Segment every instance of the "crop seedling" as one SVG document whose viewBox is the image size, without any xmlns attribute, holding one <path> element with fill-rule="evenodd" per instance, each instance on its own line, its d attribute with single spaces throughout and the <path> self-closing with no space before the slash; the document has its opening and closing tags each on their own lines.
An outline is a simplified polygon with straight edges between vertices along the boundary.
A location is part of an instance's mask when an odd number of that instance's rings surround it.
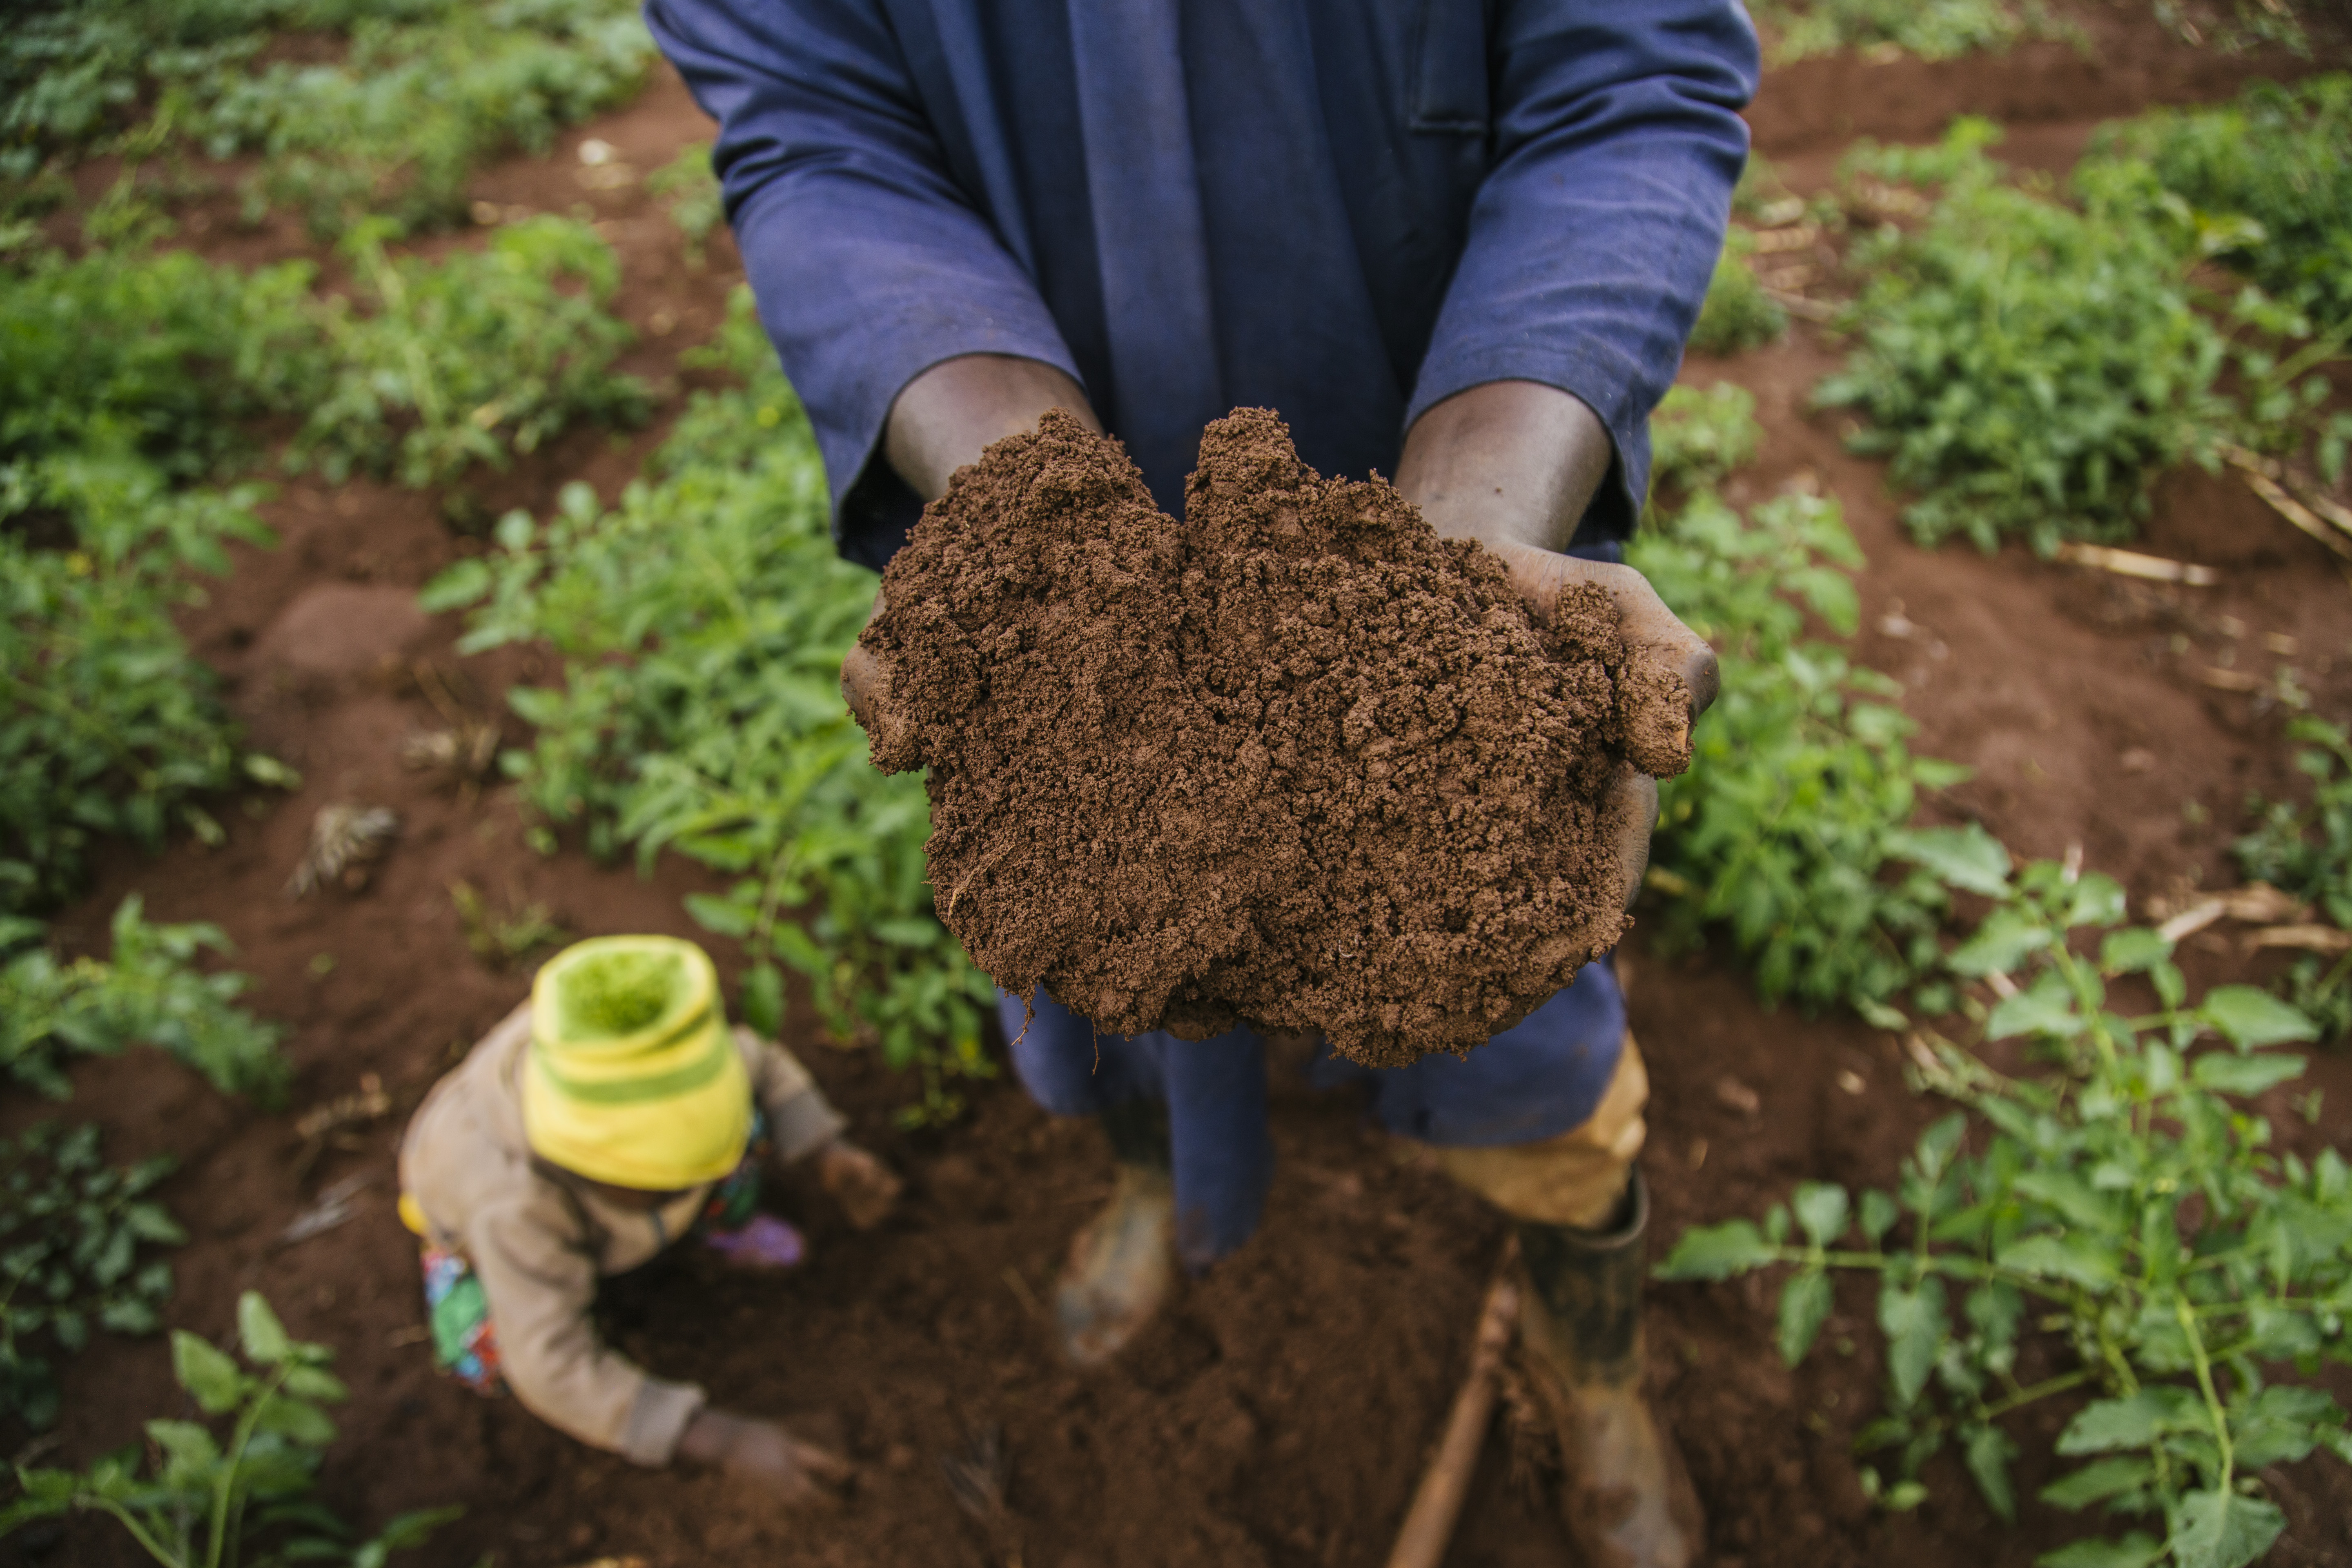
<svg viewBox="0 0 2352 1568">
<path fill-rule="evenodd" d="M 2330 74 L 2288 87 L 2256 83 L 2234 105 L 2205 110 L 2158 110 L 2105 129 L 2096 141 L 2081 178 L 2096 183 L 2105 206 L 2168 230 L 2181 248 L 2224 265 L 2253 285 L 2214 309 L 2230 322 L 2233 353 L 2244 387 L 2237 437 L 2251 447 L 2284 455 L 2311 444 L 2313 463 L 2329 485 L 2340 481 L 2352 436 L 2352 416 L 2335 411 L 2329 371 L 2344 363 L 2352 335 L 2352 77 Z"/>
<path fill-rule="evenodd" d="M 58 1393 L 44 1339 L 68 1355 L 81 1351 L 93 1326 L 123 1334 L 145 1334 L 159 1327 L 157 1310 L 173 1290 L 171 1266 L 152 1255 L 152 1247 L 182 1245 L 186 1235 L 160 1205 L 146 1195 L 172 1167 L 169 1158 L 154 1158 L 128 1168 L 110 1167 L 100 1159 L 98 1127 L 87 1123 L 67 1130 L 42 1121 L 13 1140 L 0 1140 L 0 1407 L 38 1431 L 51 1426 L 58 1415 Z"/>
<path fill-rule="evenodd" d="M 294 405 L 316 371 L 316 334 L 306 315 L 310 269 L 295 264 L 244 275 L 181 256 L 39 260 L 20 275 L 0 275 L 0 914 L 48 907 L 77 889 L 91 837 L 117 835 L 152 849 L 174 828 L 214 841 L 221 835 L 199 798 L 242 782 L 290 783 L 291 773 L 268 759 L 242 754 L 207 670 L 188 656 L 169 613 L 200 595 L 191 574 L 226 573 L 230 542 L 266 543 L 269 537 L 252 512 L 258 490 L 197 484 L 236 457 L 236 418 Z"/>
<path fill-rule="evenodd" d="M 1734 226 L 1730 230 L 1688 343 L 1691 349 L 1706 354 L 1731 354 L 1777 341 L 1788 329 L 1787 312 L 1771 297 L 1747 259 L 1756 244 L 1748 230 Z"/>
<path fill-rule="evenodd" d="M 1802 493 L 1777 496 L 1744 519 L 1706 489 L 1753 457 L 1759 437 L 1750 394 L 1727 383 L 1706 390 L 1675 387 L 1653 420 L 1656 489 L 1696 491 L 1676 506 L 1654 505 L 1627 552 L 1671 607 L 1723 655 L 1723 692 L 1695 732 L 1691 771 L 1661 784 L 1661 813 L 1648 886 L 1667 900 L 1665 941 L 1690 946 L 1719 921 L 1753 963 L 1762 994 L 1814 1007 L 1850 1004 L 1870 1014 L 1907 985 L 1934 953 L 1933 935 L 1952 886 L 1982 880 L 1974 865 L 1999 847 L 1979 835 L 1919 835 L 1906 827 L 1923 794 L 1958 782 L 1965 771 L 1908 753 L 1909 721 L 1886 700 L 1900 691 L 1827 643 L 1804 637 L 1809 616 L 1843 637 L 1854 632 L 1860 607 L 1852 574 L 1863 561 L 1834 500 Z M 1954 839 L 1933 866 L 1894 876 L 1901 850 Z"/>
<path fill-rule="evenodd" d="M 393 1552 L 422 1545 L 436 1529 L 463 1511 L 450 1507 L 398 1515 L 374 1538 L 362 1542 L 314 1496 L 318 1468 L 337 1431 L 323 1406 L 343 1401 L 346 1388 L 328 1369 L 333 1353 L 323 1346 L 292 1340 L 261 1295 L 248 1289 L 237 1301 L 240 1360 L 194 1334 L 175 1331 L 172 1337 L 174 1376 L 206 1420 L 155 1419 L 144 1424 L 150 1458 L 136 1441 L 80 1471 L 17 1468 L 21 1497 L 0 1512 L 0 1536 L 41 1520 L 86 1511 L 113 1517 L 152 1560 L 166 1568 L 232 1568 L 268 1539 L 270 1554 L 255 1562 L 311 1561 L 381 1568 Z"/>
<path fill-rule="evenodd" d="M 2296 765 L 2315 781 L 2311 802 L 2305 806 L 2252 796 L 2248 806 L 2256 826 L 2232 846 L 2241 868 L 2249 879 L 2267 882 L 2316 906 L 2337 929 L 2352 929 L 2352 739 L 2344 729 L 2308 713 L 2289 721 L 2287 737 L 2305 745 L 2296 754 Z M 2285 979 L 2290 1001 L 2315 1018 L 2326 1037 L 2337 1040 L 2352 1030 L 2352 952 L 2337 957 L 2300 957 Z"/>
<path fill-rule="evenodd" d="M 132 1044 L 152 1044 L 197 1071 L 223 1093 L 246 1093 L 270 1104 L 281 1099 L 291 1071 L 278 1047 L 279 1030 L 235 1005 L 248 983 L 241 974 L 202 973 L 194 962 L 206 950 L 226 954 L 230 946 L 219 929 L 205 923 L 159 925 L 146 922 L 139 897 L 127 898 L 111 919 L 111 957 L 61 963 L 39 940 L 43 928 L 34 920 L 0 917 L 0 1063 L 16 1080 L 60 1100 L 71 1093 L 64 1069 L 69 1053 L 116 1055 Z"/>
<path fill-rule="evenodd" d="M 1892 1455 L 1863 1471 L 1864 1489 L 1892 1509 L 1922 1501 L 1921 1464 L 1955 1445 L 1988 1508 L 2015 1519 L 2016 1413 L 2050 1398 L 2084 1399 L 2054 1441 L 2064 1471 L 2039 1491 L 2044 1502 L 2124 1521 L 2038 1559 L 2047 1568 L 2107 1568 L 2169 1563 L 2179 1568 L 2241 1568 L 2264 1554 L 2285 1522 L 2259 1479 L 2265 1468 L 2324 1451 L 2352 1463 L 2344 1410 L 2310 1379 L 2323 1362 L 2349 1360 L 2343 1332 L 2352 1300 L 2352 1170 L 2332 1147 L 2310 1160 L 2273 1148 L 2272 1123 L 2245 1102 L 2301 1075 L 2303 1058 L 2271 1047 L 2313 1037 L 2313 1024 L 2264 990 L 2219 985 L 2193 1003 L 2164 935 L 2124 925 L 2124 889 L 2111 879 L 2042 862 L 2011 875 L 2004 863 L 1992 912 L 1943 962 L 1954 983 L 1986 982 L 1999 1000 L 1980 1018 L 1981 1042 L 2036 1065 L 2013 1076 L 1923 1028 L 1913 1037 L 1921 1083 L 1961 1107 L 1923 1133 L 1894 1192 L 1808 1182 L 1764 1217 L 1692 1229 L 1660 1267 L 1663 1278 L 1709 1280 L 1787 1266 L 1779 1314 L 1779 1348 L 1792 1365 L 1808 1354 L 1832 1310 L 1832 1271 L 1877 1278 L 1876 1321 L 1885 1339 L 1886 1408 L 1857 1438 L 1861 1451 Z"/>
<path fill-rule="evenodd" d="M 2334 410 L 2330 371 L 2346 361 L 2352 323 L 2314 316 L 2326 278 L 2344 267 L 2342 249 L 2273 265 L 2264 223 L 2241 210 L 2198 211 L 2141 153 L 2198 140 L 2159 119 L 2149 131 L 2125 126 L 2074 173 L 2071 206 L 2040 181 L 2013 185 L 1983 150 L 1999 133 L 1984 122 L 1961 121 L 1938 148 L 1862 150 L 1848 163 L 1849 190 L 1867 207 L 1874 185 L 1943 187 L 1916 232 L 1887 225 L 1855 247 L 1849 262 L 1871 279 L 1844 320 L 1861 339 L 1844 371 L 1822 384 L 1818 401 L 1866 413 L 1872 425 L 1853 439 L 1856 450 L 1890 457 L 1895 481 L 1923 493 L 1904 516 L 1922 543 L 1961 533 L 1990 551 L 2003 533 L 2020 534 L 2046 554 L 2063 538 L 2126 537 L 2146 512 L 2154 477 L 2186 457 L 2212 467 L 2231 442 L 2277 455 L 2306 450 L 2328 483 L 2342 477 L 2352 417 Z M 2322 155 L 2291 138 L 2249 136 L 2235 179 L 2247 203 L 2289 212 L 2274 187 L 2311 184 L 2298 171 Z M 2280 299 L 2251 281 L 2224 293 L 2205 287 L 2200 268 L 2231 258 L 2257 277 L 2292 269 L 2294 292 Z M 2299 216 L 2305 236 L 2338 221 L 2320 189 Z"/>
<path fill-rule="evenodd" d="M 499 228 L 486 251 L 456 253 L 437 264 L 385 253 L 382 228 L 362 225 L 346 242 L 372 307 L 366 315 L 336 310 L 327 322 L 335 362 L 331 381 L 295 442 L 294 461 L 317 464 L 331 482 L 341 483 L 353 468 L 395 473 L 404 483 L 417 487 L 448 485 L 477 461 L 500 469 L 578 418 L 635 424 L 648 408 L 645 387 L 610 367 L 634 334 L 604 308 L 619 286 L 619 265 L 607 246 L 583 223 L 541 216 Z"/>
<path fill-rule="evenodd" d="M 697 267 L 702 266 L 708 236 L 725 219 L 722 194 L 711 164 L 711 148 L 709 142 L 689 142 L 671 163 L 646 177 L 646 190 L 664 202 L 667 212 L 685 240 L 689 259 Z"/>
<path fill-rule="evenodd" d="M 0 187 L 15 184 L 23 201 L 70 158 L 99 152 L 260 159 L 244 184 L 248 218 L 278 206 L 301 212 L 320 237 L 337 235 L 369 214 L 383 214 L 405 228 L 457 222 L 464 215 L 466 178 L 486 159 L 510 149 L 543 152 L 558 130 L 623 100 L 643 84 L 655 50 L 631 0 L 512 0 L 485 6 L 458 0 L 213 0 L 197 6 L 167 0 L 80 0 L 35 11 L 0 42 Z M 331 37 L 336 58 L 268 58 L 273 37 L 287 31 Z"/>
<path fill-rule="evenodd" d="M 1960 533 L 1990 551 L 2002 533 L 2021 534 L 2046 554 L 2064 537 L 2113 539 L 2129 534 L 2146 510 L 2152 476 L 2189 453 L 2224 414 L 2214 386 L 2225 358 L 2222 339 L 2194 308 L 2187 258 L 2153 226 L 2105 214 L 2086 216 L 2038 191 L 2003 183 L 2000 166 L 1981 151 L 1999 132 L 1979 121 L 1959 121 L 1939 149 L 1865 149 L 1850 163 L 1850 174 L 1903 184 L 1942 184 L 1942 195 L 1916 233 L 1888 226 L 1856 245 L 1850 264 L 1869 279 L 1845 320 L 1861 339 L 1846 367 L 1819 387 L 1822 405 L 1859 409 L 1871 422 L 1852 442 L 1858 451 L 1890 458 L 1894 481 L 1922 493 L 1904 519 L 1923 544 Z"/>
<path fill-rule="evenodd" d="M 755 1028 L 774 1032 L 783 1011 L 780 962 L 805 974 L 823 1023 L 838 1038 L 877 1045 L 891 1066 L 920 1069 L 926 1090 L 913 1115 L 939 1120 L 958 1110 L 950 1078 L 987 1073 L 979 1025 L 994 991 L 934 916 L 923 857 L 929 806 L 919 776 L 878 776 L 839 692 L 839 666 L 871 607 L 874 575 L 838 558 L 827 532 L 824 475 L 806 421 L 740 289 L 719 350 L 702 362 L 735 371 L 740 387 L 696 395 L 656 464 L 656 475 L 607 510 L 584 485 L 569 486 L 550 519 L 511 514 L 496 526 L 496 553 L 459 563 L 426 586 L 424 602 L 436 611 L 477 605 L 464 651 L 543 639 L 563 660 L 561 685 L 514 689 L 509 700 L 538 731 L 532 750 L 512 760 L 526 799 L 551 825 L 577 825 L 599 856 L 633 845 L 642 866 L 669 848 L 734 878 L 723 894 L 691 896 L 688 911 L 709 931 L 744 941 L 753 960 L 744 983 L 743 1016 Z"/>
<path fill-rule="evenodd" d="M 2093 158 L 2142 164 L 2158 190 L 2168 193 L 2209 227 L 2227 224 L 2216 254 L 2277 298 L 2331 324 L 2352 319 L 2352 76 L 2334 74 L 2311 78 L 2289 87 L 2265 81 L 2250 86 L 2235 103 L 2213 108 L 2154 110 L 2103 129 L 2092 145 Z"/>
</svg>

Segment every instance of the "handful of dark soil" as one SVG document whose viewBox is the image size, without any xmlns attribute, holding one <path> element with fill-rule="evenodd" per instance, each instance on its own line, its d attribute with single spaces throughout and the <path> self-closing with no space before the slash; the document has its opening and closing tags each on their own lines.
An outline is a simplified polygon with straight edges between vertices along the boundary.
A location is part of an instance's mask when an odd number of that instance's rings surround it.
<svg viewBox="0 0 2352 1568">
<path fill-rule="evenodd" d="M 1122 447 L 1063 415 L 993 446 L 931 505 L 885 576 L 886 608 L 863 635 L 888 679 L 872 719 L 874 762 L 887 772 L 929 766 L 934 831 L 926 848 L 939 912 L 978 964 L 1013 993 L 1039 985 L 1109 1032 L 1322 1029 L 1343 1054 L 1378 1067 L 1471 1047 L 1526 1016 L 1622 932 L 1622 876 L 1601 803 L 1626 750 L 1618 685 L 1626 657 L 1612 597 L 1597 585 L 1572 585 L 1547 626 L 1530 616 L 1497 558 L 1475 542 L 1443 540 L 1388 483 L 1326 480 L 1306 467 L 1273 414 L 1244 409 L 1207 427 L 1181 524 L 1159 511 Z"/>
</svg>

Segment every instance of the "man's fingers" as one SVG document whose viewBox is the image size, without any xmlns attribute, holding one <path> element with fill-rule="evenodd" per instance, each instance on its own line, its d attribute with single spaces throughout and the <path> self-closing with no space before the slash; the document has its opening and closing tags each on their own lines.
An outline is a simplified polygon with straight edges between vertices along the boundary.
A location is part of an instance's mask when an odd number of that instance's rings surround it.
<svg viewBox="0 0 2352 1568">
<path fill-rule="evenodd" d="M 887 683 L 881 664 L 861 643 L 852 647 L 844 658 L 841 675 L 841 687 L 845 700 L 860 726 L 870 733 L 875 726 L 873 717 L 877 697 Z"/>
<path fill-rule="evenodd" d="M 1563 589 L 1570 583 L 1592 583 L 1611 593 L 1630 658 L 1621 699 L 1627 726 L 1627 752 L 1644 773 L 1676 774 L 1688 765 L 1691 726 L 1720 691 L 1719 663 L 1712 648 L 1672 613 L 1640 572 L 1622 564 L 1584 561 L 1524 544 L 1506 543 L 1493 547 L 1510 571 L 1515 587 L 1541 616 L 1554 616 Z"/>
<path fill-rule="evenodd" d="M 1640 891 L 1646 870 L 1651 840 L 1657 816 L 1657 791 L 1654 780 L 1628 764 L 1622 764 L 1604 805 L 1604 827 L 1617 853 L 1622 879 L 1622 906 L 1630 909 Z"/>
</svg>

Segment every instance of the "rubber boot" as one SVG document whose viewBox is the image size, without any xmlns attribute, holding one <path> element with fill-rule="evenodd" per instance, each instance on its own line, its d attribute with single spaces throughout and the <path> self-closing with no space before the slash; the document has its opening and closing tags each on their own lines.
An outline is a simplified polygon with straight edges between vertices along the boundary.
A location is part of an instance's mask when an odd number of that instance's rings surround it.
<svg viewBox="0 0 2352 1568">
<path fill-rule="evenodd" d="M 1175 1279 L 1172 1246 L 1174 1203 L 1164 1108 L 1139 1099 L 1112 1108 L 1100 1116 L 1118 1161 L 1115 1191 L 1108 1204 L 1076 1236 L 1055 1290 L 1055 1315 L 1063 1354 L 1076 1366 L 1093 1366 L 1108 1361 L 1153 1318 L 1171 1294 Z"/>
<path fill-rule="evenodd" d="M 1682 1568 L 1700 1561 L 1705 1541 L 1703 1515 L 1678 1448 L 1656 1417 L 1643 1390 L 1643 1342 L 1640 1309 L 1649 1205 L 1645 1185 L 1636 1170 L 1612 1226 L 1599 1231 L 1522 1222 L 1518 1227 L 1523 1262 L 1531 1289 L 1523 1301 L 1522 1339 L 1531 1381 L 1554 1418 L 1562 1448 L 1561 1514 L 1584 1568 Z"/>
</svg>

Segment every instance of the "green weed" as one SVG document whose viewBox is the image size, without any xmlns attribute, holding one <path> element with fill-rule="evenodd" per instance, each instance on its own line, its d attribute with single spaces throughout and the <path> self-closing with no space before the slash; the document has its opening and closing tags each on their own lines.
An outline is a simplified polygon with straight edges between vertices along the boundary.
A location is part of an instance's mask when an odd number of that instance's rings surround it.
<svg viewBox="0 0 2352 1568">
<path fill-rule="evenodd" d="M 352 1533 L 315 1495 L 317 1471 L 337 1429 L 323 1407 L 347 1398 L 345 1385 L 328 1370 L 333 1353 L 323 1346 L 293 1341 L 260 1294 L 248 1290 L 238 1300 L 237 1322 L 242 1362 L 195 1335 L 176 1330 L 172 1336 L 174 1378 L 206 1420 L 157 1419 L 144 1423 L 149 1460 L 136 1440 L 82 1471 L 17 1468 L 21 1497 L 0 1511 L 0 1536 L 43 1519 L 86 1511 L 109 1515 L 163 1568 L 217 1568 L 236 1563 L 272 1535 L 267 1562 L 313 1561 L 381 1568 L 392 1552 L 418 1546 L 462 1510 L 436 1509 L 401 1514 L 371 1541 L 353 1542 Z"/>
<path fill-rule="evenodd" d="M 838 559 L 827 533 L 824 477 L 806 420 L 740 290 L 714 363 L 740 377 L 737 389 L 697 395 L 656 464 L 656 476 L 605 510 L 585 486 L 572 486 L 543 522 L 515 513 L 499 522 L 495 554 L 458 564 L 426 587 L 425 603 L 436 610 L 478 605 L 463 647 L 469 652 L 530 639 L 547 642 L 564 661 L 562 684 L 513 691 L 514 708 L 539 731 L 532 750 L 512 762 L 526 798 L 551 824 L 580 826 L 599 856 L 633 846 L 642 865 L 669 848 L 735 879 L 723 894 L 690 897 L 688 909 L 709 931 L 744 941 L 752 958 L 742 997 L 746 1021 L 772 1032 L 783 1008 L 779 961 L 806 975 L 823 1024 L 840 1039 L 877 1044 L 892 1066 L 920 1068 L 927 1088 L 917 1115 L 950 1116 L 958 1106 L 947 1079 L 988 1070 L 978 1046 L 981 1017 L 994 991 L 934 916 L 921 847 L 929 831 L 928 802 L 919 778 L 877 776 L 838 690 L 839 665 L 871 606 L 874 575 Z"/>
<path fill-rule="evenodd" d="M 2056 1456 L 2074 1463 L 2039 1495 L 2060 1508 L 2150 1521 L 2153 1529 L 2092 1536 L 2038 1559 L 2050 1568 L 2169 1563 L 2180 1568 L 2242 1568 L 2265 1553 L 2285 1522 L 2257 1479 L 2265 1468 L 2325 1451 L 2352 1462 L 2344 1411 L 2308 1379 L 2324 1360 L 2347 1361 L 2343 1314 L 2352 1297 L 2352 1169 L 2330 1148 L 2310 1162 L 2272 1149 L 2271 1123 L 2243 1101 L 2302 1075 L 2303 1058 L 2266 1047 L 2313 1037 L 2313 1024 L 2268 993 L 2245 985 L 2215 986 L 2195 1004 L 2161 934 L 2125 926 L 2122 888 L 2046 862 L 2009 875 L 1994 910 L 1942 963 L 1957 982 L 1999 979 L 1997 1005 L 1975 1010 L 1985 1043 L 2021 1039 L 2046 1073 L 2007 1078 L 1947 1040 L 1920 1035 L 1921 1082 L 1963 1107 L 1923 1134 L 1893 1194 L 1808 1181 L 1759 1225 L 1743 1219 L 1686 1232 L 1659 1269 L 1664 1279 L 1717 1279 L 1790 1265 L 1779 1308 L 1779 1348 L 1791 1365 L 1804 1359 L 1831 1314 L 1832 1269 L 1878 1278 L 1876 1320 L 1886 1343 L 1886 1411 L 1860 1435 L 1861 1450 L 1892 1452 L 1891 1472 L 1864 1468 L 1864 1489 L 1889 1509 L 1923 1501 L 1920 1465 L 1954 1445 L 1987 1505 L 2004 1521 L 2016 1517 L 2017 1412 L 2053 1398 L 2091 1396 L 2054 1439 Z M 2021 1351 L 2037 1330 L 2046 1336 L 2058 1370 L 2024 1381 Z"/>
<path fill-rule="evenodd" d="M 109 1167 L 100 1157 L 98 1127 L 87 1123 L 66 1131 L 42 1121 L 13 1140 L 0 1140 L 0 1409 L 40 1431 L 54 1425 L 60 1406 L 54 1372 L 42 1344 L 44 1338 L 69 1355 L 83 1349 L 92 1326 L 124 1334 L 149 1334 L 161 1326 L 157 1310 L 173 1290 L 172 1267 L 142 1248 L 183 1244 L 186 1235 L 162 1206 L 146 1195 L 173 1167 L 169 1158 L 154 1158 L 128 1168 Z"/>
<path fill-rule="evenodd" d="M 205 923 L 159 925 L 146 921 L 141 899 L 127 898 L 112 916 L 110 956 L 61 963 L 39 940 L 43 928 L 35 921 L 0 917 L 0 1067 L 17 1081 L 60 1100 L 71 1092 L 63 1068 L 72 1053 L 114 1055 L 134 1044 L 149 1044 L 175 1057 L 225 1093 L 247 1093 L 269 1105 L 281 1100 L 291 1071 L 278 1047 L 279 1028 L 256 1020 L 236 1003 L 249 983 L 240 974 L 202 973 L 195 963 L 203 952 L 228 953 L 231 947 L 219 929 Z"/>
</svg>

